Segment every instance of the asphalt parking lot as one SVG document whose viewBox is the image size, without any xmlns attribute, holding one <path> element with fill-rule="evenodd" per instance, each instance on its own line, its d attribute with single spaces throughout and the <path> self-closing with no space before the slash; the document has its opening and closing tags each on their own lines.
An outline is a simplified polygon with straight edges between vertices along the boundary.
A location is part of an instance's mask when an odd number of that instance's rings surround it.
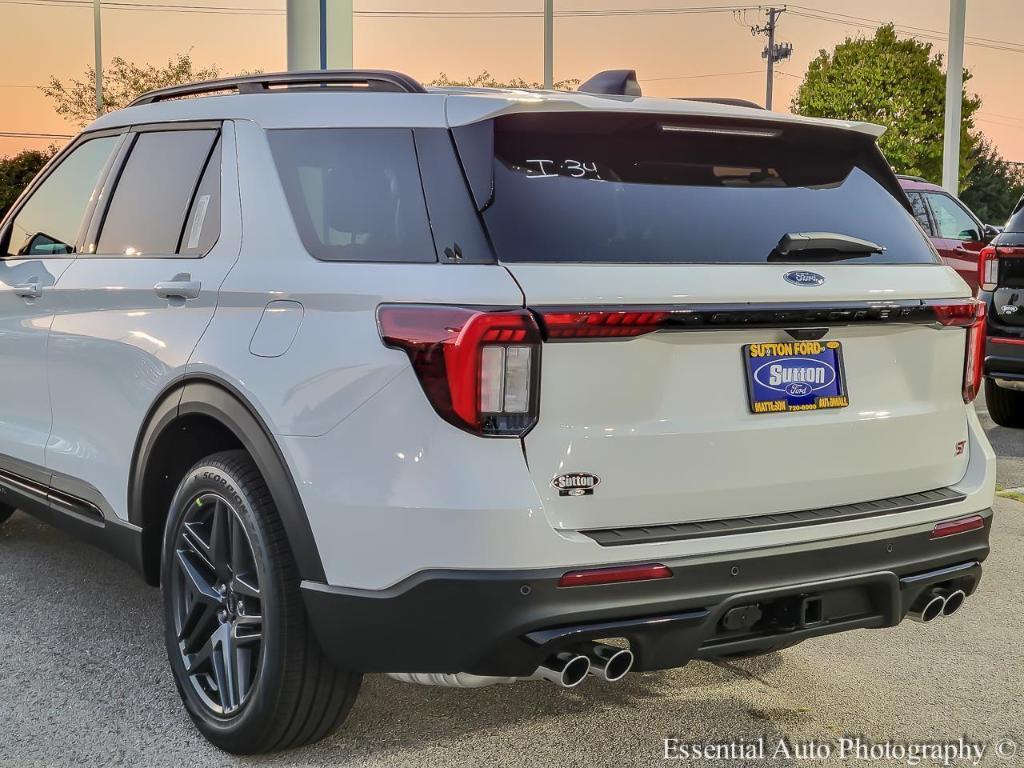
<svg viewBox="0 0 1024 768">
<path fill-rule="evenodd" d="M 349 721 L 335 736 L 309 748 L 252 761 L 216 752 L 192 728 L 178 700 L 163 656 L 159 592 L 143 585 L 127 566 L 19 513 L 0 530 L 0 766 L 226 766 L 237 765 L 438 766 L 663 765 L 666 737 L 699 744 L 766 739 L 766 759 L 698 761 L 708 765 L 834 765 L 842 736 L 861 736 L 866 744 L 954 741 L 960 738 L 986 745 L 982 765 L 1024 765 L 1024 612 L 1020 592 L 1024 569 L 1024 503 L 1001 497 L 982 588 L 956 617 L 925 626 L 910 622 L 886 631 L 860 631 L 821 639 L 757 659 L 714 664 L 698 662 L 676 671 L 631 675 L 615 686 L 590 681 L 570 692 L 540 682 L 465 691 L 403 685 L 377 675 L 367 677 Z M 1024 486 L 1024 434 L 992 429 L 992 438 L 1001 453 L 1000 482 L 1006 488 Z M 810 740 L 831 746 L 834 758 L 806 760 L 771 754 L 782 737 L 794 748 Z M 1008 739 L 1020 744 L 1020 756 L 1007 760 L 996 755 L 997 744 L 1008 755 Z M 902 765 L 906 761 L 881 758 L 870 765 Z M 863 759 L 848 759 L 845 764 L 869 764 Z"/>
</svg>

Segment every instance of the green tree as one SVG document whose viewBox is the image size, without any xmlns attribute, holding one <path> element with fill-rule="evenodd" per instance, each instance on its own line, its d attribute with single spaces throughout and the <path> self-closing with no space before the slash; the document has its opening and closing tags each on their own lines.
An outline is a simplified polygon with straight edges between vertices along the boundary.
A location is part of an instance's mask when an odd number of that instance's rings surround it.
<svg viewBox="0 0 1024 768">
<path fill-rule="evenodd" d="M 941 180 L 944 124 L 945 79 L 942 54 L 932 53 L 932 45 L 913 39 L 899 39 L 892 24 L 878 28 L 872 38 L 848 38 L 829 52 L 822 50 L 812 62 L 792 101 L 792 110 L 801 115 L 873 122 L 888 127 L 879 143 L 887 158 L 897 172 L 918 175 L 935 182 Z M 960 155 L 961 182 L 968 175 L 976 159 L 975 151 L 980 139 L 974 131 L 973 116 L 982 103 L 977 96 L 968 95 L 965 88 L 963 98 Z M 964 71 L 964 83 L 970 79 L 970 72 Z"/>
<path fill-rule="evenodd" d="M 1013 208 L 1024 193 L 1024 172 L 1021 167 L 1007 162 L 987 139 L 982 137 L 974 151 L 973 166 L 966 178 L 961 195 L 963 200 L 984 223 L 1001 224 L 1006 220 Z"/>
<path fill-rule="evenodd" d="M 189 52 L 178 55 L 168 61 L 166 66 L 158 67 L 151 64 L 139 65 L 128 61 L 121 57 L 114 57 L 109 66 L 103 69 L 103 91 L 104 109 L 108 112 L 125 106 L 144 92 L 164 87 L 220 77 L 221 71 L 216 65 L 199 69 L 193 62 Z M 95 119 L 95 98 L 94 69 L 90 67 L 85 70 L 82 79 L 73 78 L 66 82 L 51 76 L 49 84 L 41 88 L 42 92 L 53 101 L 57 113 L 82 127 Z"/>
<path fill-rule="evenodd" d="M 443 72 L 429 85 L 444 87 L 473 87 L 496 88 L 529 89 L 535 90 L 544 88 L 540 82 L 529 82 L 522 78 L 513 78 L 508 81 L 498 81 L 486 69 L 479 74 L 460 80 L 452 80 Z M 555 90 L 574 90 L 580 83 L 578 77 L 554 82 L 553 86 Z"/>
<path fill-rule="evenodd" d="M 25 150 L 13 156 L 0 158 L 0 219 L 4 216 L 21 192 L 54 154 L 57 148 L 51 146 L 46 150 Z"/>
</svg>

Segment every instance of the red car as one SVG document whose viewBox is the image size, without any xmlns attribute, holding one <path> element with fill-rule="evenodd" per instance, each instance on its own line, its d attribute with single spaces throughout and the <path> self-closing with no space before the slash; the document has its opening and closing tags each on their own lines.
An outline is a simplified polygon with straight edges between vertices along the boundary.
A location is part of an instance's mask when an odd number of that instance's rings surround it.
<svg viewBox="0 0 1024 768">
<path fill-rule="evenodd" d="M 998 228 L 982 223 L 966 205 L 939 186 L 919 177 L 899 175 L 900 184 L 909 197 L 916 217 L 945 263 L 955 269 L 977 294 L 978 287 L 978 260 L 980 251 L 999 233 Z"/>
</svg>

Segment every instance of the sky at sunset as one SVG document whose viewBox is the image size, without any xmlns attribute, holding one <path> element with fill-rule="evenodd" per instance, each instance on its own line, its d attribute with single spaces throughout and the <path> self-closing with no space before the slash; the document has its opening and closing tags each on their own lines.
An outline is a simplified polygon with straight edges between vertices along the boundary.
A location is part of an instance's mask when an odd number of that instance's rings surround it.
<svg viewBox="0 0 1024 768">
<path fill-rule="evenodd" d="M 761 53 L 765 39 L 752 37 L 748 27 L 763 20 L 763 14 L 753 10 L 744 12 L 570 17 L 555 19 L 555 79 L 584 78 L 602 69 L 626 67 L 637 69 L 645 94 L 668 96 L 728 95 L 764 101 L 765 74 Z M 275 71 L 286 68 L 285 0 L 164 0 L 164 4 L 270 10 L 269 15 L 218 11 L 192 12 L 105 8 L 103 12 L 103 52 L 105 61 L 116 55 L 138 63 L 163 63 L 179 52 L 190 51 L 197 66 L 218 65 L 227 74 L 243 70 Z M 426 83 L 444 71 L 454 80 L 486 69 L 501 80 L 518 76 L 534 81 L 542 78 L 542 24 L 540 18 L 512 19 L 373 18 L 362 16 L 355 20 L 355 66 L 403 70 Z M 0 50 L 0 131 L 68 134 L 77 130 L 54 113 L 51 103 L 35 88 L 53 75 L 62 78 L 80 76 L 93 59 L 92 13 L 89 4 L 55 3 L 50 0 L 0 0 L 0 24 L 5 44 Z M 984 99 L 976 124 L 1010 160 L 1024 161 L 1024 94 L 1019 73 L 1024 62 L 1024 3 L 1019 0 L 968 0 L 966 64 L 974 76 L 968 87 Z M 775 81 L 775 109 L 786 110 L 811 57 L 847 37 L 871 33 L 879 21 L 894 21 L 907 35 L 912 31 L 941 50 L 948 22 L 948 0 L 803 0 L 780 18 L 779 40 L 793 42 L 794 58 L 780 65 Z M 356 11 L 409 10 L 454 11 L 541 10 L 542 0 L 503 2 L 491 0 L 356 0 Z M 556 11 L 722 6 L 722 0 L 555 0 Z M 44 147 L 48 141 L 0 137 L 0 156 L 29 146 Z M 150 5 L 157 0 L 127 0 Z"/>
</svg>

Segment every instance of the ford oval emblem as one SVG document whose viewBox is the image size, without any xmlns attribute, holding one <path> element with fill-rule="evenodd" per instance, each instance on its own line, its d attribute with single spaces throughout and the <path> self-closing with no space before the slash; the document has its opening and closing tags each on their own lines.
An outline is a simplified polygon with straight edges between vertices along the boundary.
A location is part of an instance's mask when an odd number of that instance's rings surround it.
<svg viewBox="0 0 1024 768">
<path fill-rule="evenodd" d="M 807 396 L 829 387 L 836 381 L 837 375 L 836 369 L 825 361 L 807 357 L 788 356 L 780 357 L 765 363 L 754 369 L 753 376 L 757 383 L 768 389 L 798 397 Z"/>
<path fill-rule="evenodd" d="M 596 486 L 600 483 L 600 478 L 594 474 L 581 472 L 559 475 L 552 479 L 551 484 L 558 492 L 560 496 L 577 496 L 592 495 Z"/>
<path fill-rule="evenodd" d="M 826 280 L 823 276 L 815 272 L 800 270 L 787 272 L 783 275 L 783 279 L 794 285 L 805 287 L 813 287 L 822 285 Z"/>
</svg>

